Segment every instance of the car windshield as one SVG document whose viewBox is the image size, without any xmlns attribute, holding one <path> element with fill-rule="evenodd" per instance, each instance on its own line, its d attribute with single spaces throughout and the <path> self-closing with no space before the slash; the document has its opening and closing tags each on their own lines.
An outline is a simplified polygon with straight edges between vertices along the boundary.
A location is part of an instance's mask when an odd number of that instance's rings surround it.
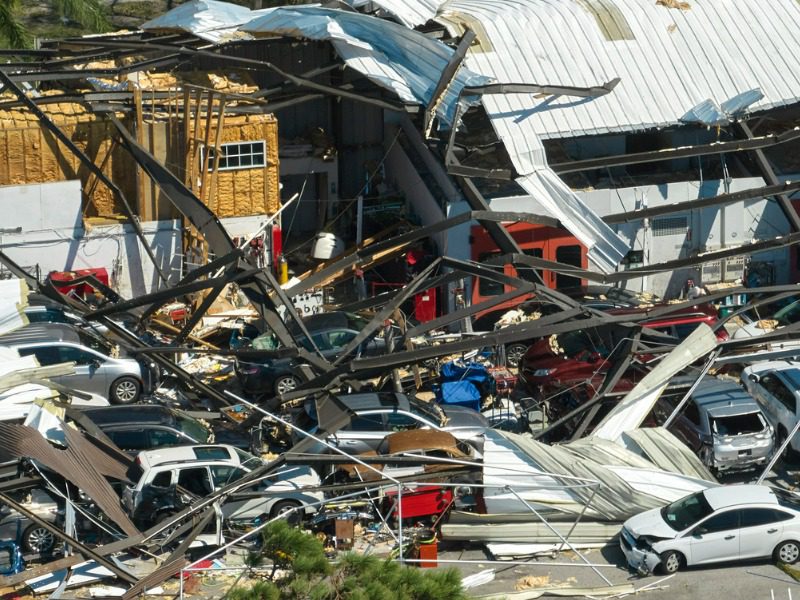
<svg viewBox="0 0 800 600">
<path fill-rule="evenodd" d="M 114 353 L 112 345 L 98 336 L 86 331 L 80 331 L 79 334 L 81 344 L 105 355 L 106 356 L 112 356 Z"/>
<path fill-rule="evenodd" d="M 710 421 L 712 432 L 721 436 L 732 436 L 756 433 L 761 432 L 766 428 L 766 423 L 761 414 L 756 412 L 739 415 L 722 417 L 710 417 Z"/>
<path fill-rule="evenodd" d="M 681 531 L 689 527 L 701 519 L 711 514 L 713 510 L 707 501 L 702 491 L 676 501 L 666 506 L 661 509 L 661 515 L 665 522 L 673 529 L 677 531 Z"/>
<path fill-rule="evenodd" d="M 176 424 L 179 430 L 198 443 L 209 443 L 210 432 L 201 422 L 180 410 L 176 410 Z"/>
<path fill-rule="evenodd" d="M 446 416 L 438 404 L 431 402 L 425 402 L 409 398 L 413 412 L 421 415 L 436 425 L 443 426 Z"/>
<path fill-rule="evenodd" d="M 234 449 L 240 460 L 241 467 L 249 471 L 251 471 L 260 466 L 264 464 L 262 460 L 240 449 L 236 448 Z"/>
<path fill-rule="evenodd" d="M 771 488 L 771 490 L 775 495 L 778 501 L 779 505 L 796 511 L 800 511 L 800 495 L 780 488 Z"/>
<path fill-rule="evenodd" d="M 792 324 L 800 320 L 800 300 L 797 300 L 777 311 L 774 316 L 779 325 L 783 326 Z"/>
<path fill-rule="evenodd" d="M 578 330 L 554 336 L 557 338 L 556 343 L 562 354 L 568 358 L 576 358 L 587 352 L 596 352 L 603 357 L 607 357 L 610 352 L 605 342 L 597 332 L 590 332 L 590 330 Z"/>
</svg>

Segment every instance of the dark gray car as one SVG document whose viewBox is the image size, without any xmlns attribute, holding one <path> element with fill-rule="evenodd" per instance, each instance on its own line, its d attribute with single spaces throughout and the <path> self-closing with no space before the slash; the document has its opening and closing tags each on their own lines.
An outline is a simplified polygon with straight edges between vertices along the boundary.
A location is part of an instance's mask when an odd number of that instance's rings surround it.
<svg viewBox="0 0 800 600">
<path fill-rule="evenodd" d="M 388 433 L 424 428 L 450 432 L 455 437 L 480 449 L 483 441 L 482 434 L 490 426 L 488 420 L 478 412 L 470 408 L 453 405 L 441 405 L 394 392 L 380 392 L 342 395 L 336 397 L 354 415 L 350 423 L 335 433 L 328 436 L 327 441 L 350 454 L 358 454 L 376 449 Z M 297 423 L 312 434 L 317 428 L 315 403 L 309 401 L 297 418 Z M 333 451 L 320 444 L 313 452 L 324 453 Z M 302 439 L 302 434 L 295 433 L 295 443 Z"/>
<path fill-rule="evenodd" d="M 181 410 L 159 405 L 137 405 L 135 406 L 115 406 L 84 409 L 80 411 L 122 450 L 133 453 L 163 447 L 218 443 L 228 444 L 243 449 L 249 449 L 250 437 L 242 433 L 234 426 L 226 422 L 209 422 L 198 419 Z"/>
</svg>

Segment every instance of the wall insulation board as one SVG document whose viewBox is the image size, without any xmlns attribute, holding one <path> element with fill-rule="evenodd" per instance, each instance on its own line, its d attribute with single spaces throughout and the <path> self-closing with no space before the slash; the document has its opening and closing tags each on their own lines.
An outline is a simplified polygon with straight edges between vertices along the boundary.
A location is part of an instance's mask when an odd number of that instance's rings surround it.
<svg viewBox="0 0 800 600">
<path fill-rule="evenodd" d="M 45 183 L 80 179 L 87 204 L 83 207 L 87 215 L 107 217 L 122 214 L 122 207 L 118 205 L 109 189 L 101 183 L 85 168 L 81 166 L 79 159 L 42 126 L 34 115 L 24 110 L 1 110 L 0 115 L 0 185 L 17 185 L 35 183 Z M 62 129 L 83 152 L 87 154 L 122 191 L 133 205 L 135 197 L 135 171 L 129 168 L 130 158 L 124 150 L 112 142 L 111 125 L 104 122 L 85 110 L 81 105 L 70 103 L 42 105 L 42 110 Z"/>
<path fill-rule="evenodd" d="M 221 138 L 221 144 L 241 142 L 265 141 L 266 149 L 265 153 L 266 167 L 220 169 L 217 173 L 216 189 L 213 196 L 206 201 L 210 209 L 216 213 L 219 218 L 265 214 L 274 214 L 280 207 L 279 182 L 278 134 L 277 120 L 272 114 L 240 115 L 226 115 Z M 212 146 L 215 141 L 217 118 L 211 120 L 210 138 Z M 204 140 L 206 122 L 201 114 L 199 139 Z M 206 185 L 210 185 L 211 173 L 206 174 Z"/>
</svg>

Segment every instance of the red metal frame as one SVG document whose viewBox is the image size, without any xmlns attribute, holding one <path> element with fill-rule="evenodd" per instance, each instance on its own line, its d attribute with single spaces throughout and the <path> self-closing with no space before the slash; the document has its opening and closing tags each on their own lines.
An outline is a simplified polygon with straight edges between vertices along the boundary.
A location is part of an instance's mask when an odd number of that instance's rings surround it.
<svg viewBox="0 0 800 600">
<path fill-rule="evenodd" d="M 565 247 L 578 247 L 580 252 L 580 267 L 584 269 L 588 268 L 587 250 L 577 239 L 564 229 L 520 222 L 503 224 L 523 251 L 549 261 L 564 262 L 558 260 L 558 249 Z M 471 253 L 473 261 L 480 262 L 489 254 L 499 253 L 497 246 L 483 227 L 479 225 L 471 227 Z M 503 311 L 512 308 L 532 296 L 528 294 L 505 302 L 489 310 L 475 314 L 479 317 L 489 312 Z M 559 280 L 564 278 L 551 270 L 541 270 L 542 278 L 548 287 L 558 289 Z M 472 293 L 472 304 L 475 305 L 492 297 L 481 294 L 478 278 L 473 278 Z M 517 270 L 508 263 L 504 268 L 504 273 L 511 276 L 517 276 Z M 498 294 L 514 291 L 512 287 L 505 285 Z M 586 285 L 586 280 L 580 280 L 574 285 Z"/>
</svg>

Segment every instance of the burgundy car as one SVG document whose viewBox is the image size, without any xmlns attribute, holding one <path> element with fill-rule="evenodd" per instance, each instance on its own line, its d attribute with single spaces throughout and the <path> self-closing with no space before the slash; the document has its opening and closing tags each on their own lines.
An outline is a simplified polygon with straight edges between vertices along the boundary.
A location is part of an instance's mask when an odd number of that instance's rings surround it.
<svg viewBox="0 0 800 600">
<path fill-rule="evenodd" d="M 609 325 L 568 332 L 539 339 L 529 347 L 522 359 L 519 372 L 520 382 L 533 397 L 540 397 L 544 388 L 565 388 L 582 382 L 599 385 L 613 365 L 608 361 L 612 351 L 625 340 L 627 329 L 615 325 Z M 641 322 L 646 327 L 668 335 L 678 340 L 683 340 L 701 323 L 712 325 L 716 323 L 718 317 L 715 309 L 708 305 L 699 305 L 676 313 Z M 641 309 L 619 309 L 606 311 L 610 314 L 641 314 Z M 637 356 L 638 363 L 645 363 L 653 357 L 641 354 Z M 728 337 L 723 328 L 716 333 L 722 342 Z"/>
</svg>

